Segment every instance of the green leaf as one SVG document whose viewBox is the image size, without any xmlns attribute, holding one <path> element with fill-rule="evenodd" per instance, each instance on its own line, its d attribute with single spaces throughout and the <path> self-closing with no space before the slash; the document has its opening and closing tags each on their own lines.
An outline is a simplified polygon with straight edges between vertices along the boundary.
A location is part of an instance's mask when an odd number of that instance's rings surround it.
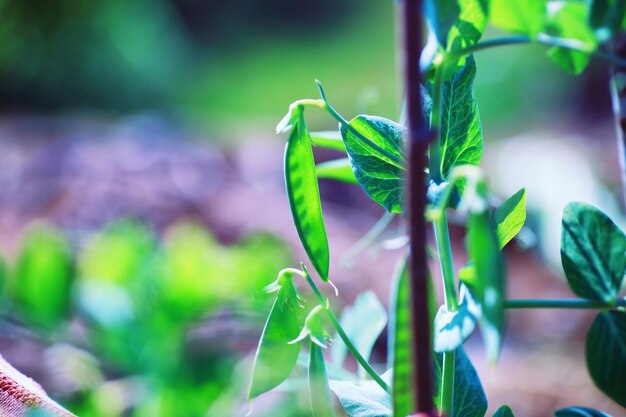
<svg viewBox="0 0 626 417">
<path fill-rule="evenodd" d="M 586 355 L 589 372 L 596 386 L 612 399 L 624 407 L 626 406 L 626 311 L 606 311 L 599 314 L 592 324 L 586 339 Z"/>
<path fill-rule="evenodd" d="M 441 46 L 448 51 L 462 49 L 475 44 L 481 37 L 486 24 L 488 11 L 488 0 L 428 0 L 426 3 L 426 14 L 431 26 L 434 31 Z"/>
<path fill-rule="evenodd" d="M 578 202 L 572 202 L 565 207 L 562 220 L 561 255 L 562 263 L 567 280 L 574 293 L 581 297 L 611 302 L 617 296 L 623 281 L 624 273 L 626 269 L 626 236 L 603 212 L 590 205 Z"/>
<path fill-rule="evenodd" d="M 500 250 L 511 240 L 517 235 L 524 225 L 526 218 L 526 190 L 522 188 L 498 207 L 494 212 L 493 219 L 496 226 L 496 233 L 499 244 Z"/>
<path fill-rule="evenodd" d="M 599 41 L 605 41 L 610 39 L 620 28 L 620 26 L 626 14 L 626 0 L 590 0 L 589 15 L 589 24 Z"/>
<path fill-rule="evenodd" d="M 494 413 L 492 417 L 514 417 L 514 415 L 511 409 L 508 405 L 503 405 Z"/>
<path fill-rule="evenodd" d="M 453 312 L 447 310 L 445 305 L 441 306 L 434 321 L 434 350 L 439 353 L 452 351 L 463 344 L 467 337 L 472 333 L 481 314 L 480 307 L 473 298 L 465 285 L 461 283 L 460 299 L 461 301 L 458 310 Z"/>
<path fill-rule="evenodd" d="M 449 30 L 446 50 L 453 51 L 467 48 L 477 43 L 481 37 L 486 26 L 488 13 L 489 0 L 457 0 L 460 9 L 460 13 L 457 20 Z M 452 1 L 450 0 L 436 0 L 440 4 Z"/>
<path fill-rule="evenodd" d="M 373 291 L 369 290 L 359 294 L 359 295 L 352 306 L 345 308 L 341 315 L 340 322 L 343 328 L 359 353 L 368 361 L 374 344 L 387 324 L 387 315 L 383 306 Z M 347 354 L 347 348 L 340 337 L 335 337 L 336 342 L 330 348 L 333 366 L 341 368 L 344 362 Z"/>
<path fill-rule="evenodd" d="M 435 33 L 438 41 L 444 48 L 447 46 L 448 35 L 453 25 L 459 20 L 460 10 L 458 1 L 454 0 L 450 1 L 440 0 L 426 0 L 425 5 L 426 15 L 431 27 Z"/>
<path fill-rule="evenodd" d="M 547 15 L 547 0 L 490 0 L 489 9 L 489 14 L 490 22 L 495 26 L 504 30 L 527 35 L 534 39 L 544 28 Z"/>
<path fill-rule="evenodd" d="M 272 307 L 259 342 L 254 362 L 252 379 L 248 395 L 250 400 L 276 387 L 288 377 L 296 363 L 300 349 L 300 343 L 289 343 L 297 337 L 300 330 L 297 310 L 293 303 L 282 298 L 279 293 Z"/>
<path fill-rule="evenodd" d="M 351 166 L 349 159 L 345 158 L 323 162 L 316 165 L 316 169 L 317 177 L 331 179 L 354 184 L 358 183 Z"/>
<path fill-rule="evenodd" d="M 310 356 L 308 372 L 309 380 L 309 388 L 311 407 L 313 417 L 334 417 L 335 413 L 331 394 L 328 381 L 322 348 L 312 340 L 310 344 Z"/>
<path fill-rule="evenodd" d="M 495 363 L 498 359 L 501 343 L 501 335 L 504 323 L 505 278 L 504 269 L 504 264 L 495 231 L 487 210 L 477 212 L 471 212 L 468 221 L 468 230 L 466 241 L 470 261 L 474 267 L 476 280 L 470 286 L 470 290 L 475 297 L 482 310 L 482 315 L 480 321 L 483 338 L 489 362 Z"/>
<path fill-rule="evenodd" d="M 343 125 L 341 131 L 356 179 L 367 195 L 390 212 L 401 213 L 404 200 L 405 181 L 402 173 L 405 169 L 400 161 L 404 161 L 404 138 L 406 131 L 404 127 L 390 120 L 375 116 L 360 115 L 350 121 L 350 129 Z M 360 134 L 386 153 L 384 153 L 362 140 L 352 129 Z"/>
<path fill-rule="evenodd" d="M 487 399 L 476 371 L 470 360 L 462 347 L 456 349 L 455 360 L 453 415 L 450 417 L 484 417 L 488 406 Z M 443 355 L 437 353 L 435 364 L 435 404 L 440 404 L 440 394 L 442 373 Z"/>
<path fill-rule="evenodd" d="M 611 416 L 603 412 L 589 408 L 583 407 L 570 407 L 568 408 L 563 408 L 555 411 L 555 417 L 611 417 Z"/>
<path fill-rule="evenodd" d="M 574 50 L 570 48 L 557 47 L 553 47 L 548 50 L 548 56 L 556 63 L 564 69 L 575 74 L 579 74 L 584 70 L 588 63 L 590 58 L 590 53 L 594 51 L 597 45 L 596 39 L 587 22 L 587 5 L 583 2 L 553 1 L 550 5 L 550 11 L 547 24 L 546 31 L 549 35 L 564 39 L 570 41 L 579 50 Z"/>
<path fill-rule="evenodd" d="M 357 382 L 330 380 L 330 387 L 338 398 L 348 417 L 388 417 L 392 416 L 390 395 L 381 388 L 375 381 L 367 380 Z M 391 371 L 390 370 L 381 376 L 387 383 L 391 378 Z"/>
<path fill-rule="evenodd" d="M 340 131 L 336 130 L 337 131 L 330 131 L 310 132 L 310 138 L 314 145 L 323 148 L 346 152 L 346 148 Z"/>
<path fill-rule="evenodd" d="M 62 325 L 68 317 L 70 306 L 71 287 L 73 279 L 72 266 L 69 250 L 63 238 L 57 230 L 43 224 L 39 224 L 28 231 L 22 244 L 14 273 L 12 277 L 10 289 L 15 300 L 16 307 L 21 316 L 30 323 L 47 329 L 51 329 Z"/>
<path fill-rule="evenodd" d="M 285 173 L 286 189 L 294 221 L 299 237 L 310 260 L 323 281 L 328 281 L 329 267 L 329 249 L 322 211 L 315 167 L 315 163 L 311 147 L 311 143 L 302 113 L 293 127 L 286 146 L 284 163 Z"/>
<path fill-rule="evenodd" d="M 474 60 L 471 56 L 466 59 L 465 65 L 448 80 L 444 82 L 442 90 L 442 108 L 440 134 L 441 150 L 441 173 L 445 179 L 454 166 L 467 164 L 479 165 L 482 154 L 482 129 L 478 109 L 473 90 L 473 81 L 476 74 L 476 68 Z"/>
</svg>

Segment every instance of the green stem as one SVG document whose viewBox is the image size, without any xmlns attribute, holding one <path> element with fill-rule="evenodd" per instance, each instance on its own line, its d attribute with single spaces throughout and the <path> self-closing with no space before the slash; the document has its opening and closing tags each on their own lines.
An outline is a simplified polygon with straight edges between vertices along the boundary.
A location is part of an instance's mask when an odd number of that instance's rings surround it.
<svg viewBox="0 0 626 417">
<path fill-rule="evenodd" d="M 316 80 L 320 94 L 322 98 L 322 105 L 315 104 L 319 107 L 323 108 L 341 124 L 343 128 L 349 130 L 360 140 L 368 146 L 375 150 L 394 162 L 401 170 L 406 170 L 406 161 L 402 158 L 387 151 L 359 132 L 331 106 L 327 99 L 321 83 Z"/>
<path fill-rule="evenodd" d="M 330 308 L 327 299 L 326 300 L 312 279 L 309 274 L 305 274 L 305 278 L 315 294 L 329 319 L 340 337 L 345 344 L 347 348 L 363 368 L 381 388 L 383 388 L 386 392 L 391 393 L 391 389 L 388 385 L 376 372 L 369 363 L 358 351 L 349 338 L 333 312 Z"/>
<path fill-rule="evenodd" d="M 454 311 L 458 310 L 458 303 L 455 285 L 454 271 L 452 254 L 446 213 L 444 208 L 435 216 L 434 221 L 435 235 L 438 249 L 443 280 L 446 304 L 447 311 Z M 455 351 L 443 352 L 443 362 L 440 412 L 447 416 L 453 416 L 454 385 L 455 363 Z"/>
<path fill-rule="evenodd" d="M 446 308 L 450 311 L 458 311 L 458 302 L 456 293 L 453 260 L 446 213 L 447 202 L 438 210 L 433 219 L 436 241 L 439 254 L 445 296 Z M 433 89 L 433 101 L 430 124 L 431 131 L 436 132 L 435 139 L 429 148 L 429 169 L 431 178 L 438 184 L 441 180 L 441 137 L 440 133 L 442 98 L 443 76 L 445 62 L 437 69 Z M 443 415 L 453 416 L 455 361 L 455 351 L 443 352 L 443 364 L 441 386 L 441 401 L 439 408 Z M 446 190 L 448 194 L 452 191 Z"/>
<path fill-rule="evenodd" d="M 618 66 L 626 66 L 626 60 L 623 59 L 611 53 L 601 49 L 591 49 L 582 42 L 575 39 L 558 38 L 544 34 L 539 34 L 536 39 L 531 39 L 530 37 L 521 35 L 517 36 L 510 36 L 490 39 L 479 42 L 469 47 L 450 52 L 446 58 L 451 59 L 459 58 L 468 54 L 495 47 L 519 44 L 529 44 L 534 43 L 550 47 L 558 47 L 595 55 L 612 63 Z"/>
<path fill-rule="evenodd" d="M 454 385 L 455 363 L 455 351 L 448 352 L 443 352 L 442 386 L 440 408 L 442 415 L 453 417 L 454 407 L 453 408 L 454 401 Z"/>
<path fill-rule="evenodd" d="M 430 178 L 434 180 L 436 184 L 441 182 L 441 136 L 439 133 L 441 121 L 442 94 L 443 86 L 444 62 L 441 67 L 437 69 L 433 86 L 432 107 L 430 123 L 432 131 L 436 131 L 435 138 L 429 148 L 429 168 Z"/>
<path fill-rule="evenodd" d="M 441 212 L 436 214 L 433 219 L 436 241 L 440 259 L 446 304 L 448 311 L 458 311 L 458 301 L 455 286 L 455 282 L 453 260 L 446 213 L 443 209 Z"/>
<path fill-rule="evenodd" d="M 516 300 L 507 300 L 504 305 L 506 309 L 546 308 L 549 309 L 610 309 L 618 307 L 626 307 L 626 299 L 618 299 L 613 303 L 609 303 L 602 301 L 586 299 L 518 299 Z"/>
</svg>

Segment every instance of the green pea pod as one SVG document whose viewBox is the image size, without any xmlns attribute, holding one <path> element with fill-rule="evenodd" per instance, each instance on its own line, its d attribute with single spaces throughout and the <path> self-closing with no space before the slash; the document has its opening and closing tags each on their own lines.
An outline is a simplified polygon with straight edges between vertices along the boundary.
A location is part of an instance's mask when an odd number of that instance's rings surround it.
<svg viewBox="0 0 626 417">
<path fill-rule="evenodd" d="M 405 417 L 414 410 L 413 383 L 413 368 L 411 352 L 411 336 L 410 287 L 407 258 L 405 256 L 396 267 L 394 274 L 394 287 L 390 302 L 391 309 L 389 329 L 389 352 L 393 354 L 390 366 L 394 368 L 392 383 L 393 417 Z"/>
<path fill-rule="evenodd" d="M 308 374 L 309 378 L 309 388 L 312 413 L 313 417 L 335 417 L 333 402 L 328 382 L 328 378 L 326 370 L 322 348 L 311 340 L 310 347 L 310 357 Z"/>
<path fill-rule="evenodd" d="M 285 158 L 284 165 L 287 195 L 289 200 L 291 211 L 299 237 L 312 264 L 322 279 L 327 283 L 329 271 L 329 247 L 322 213 L 319 190 L 317 180 L 315 163 L 311 147 L 311 143 L 304 119 L 300 116 L 294 126 L 288 140 L 285 151 Z"/>
<path fill-rule="evenodd" d="M 284 303 L 277 297 L 269 315 L 258 346 L 253 368 L 253 373 L 248 398 L 252 399 L 276 387 L 288 377 L 296 363 L 300 348 L 300 343 L 288 344 L 298 336 L 300 329 L 297 312 Z"/>
<path fill-rule="evenodd" d="M 411 290 L 408 261 L 408 255 L 400 260 L 395 269 L 389 305 L 390 311 L 389 317 L 388 350 L 391 353 L 387 367 L 393 368 L 392 389 L 393 417 L 405 417 L 413 412 L 415 402 L 413 384 L 413 377 L 414 369 L 411 350 L 412 346 L 411 313 L 410 299 L 411 295 Z M 436 297 L 429 273 L 428 278 L 428 309 L 431 323 L 437 313 Z"/>
</svg>

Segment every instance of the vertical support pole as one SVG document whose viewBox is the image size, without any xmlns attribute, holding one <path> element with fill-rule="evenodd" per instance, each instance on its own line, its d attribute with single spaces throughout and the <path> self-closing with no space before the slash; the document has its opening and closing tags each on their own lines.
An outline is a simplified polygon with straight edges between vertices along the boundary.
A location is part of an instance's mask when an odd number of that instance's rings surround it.
<svg viewBox="0 0 626 417">
<path fill-rule="evenodd" d="M 422 46 L 423 21 L 422 16 L 422 0 L 403 0 L 402 21 L 404 84 L 406 96 L 408 133 L 407 142 L 408 165 L 407 174 L 407 201 L 410 238 L 410 273 L 413 346 L 415 414 L 426 417 L 436 417 L 433 401 L 433 375 L 431 333 L 431 326 L 428 308 L 428 279 L 426 249 L 426 221 L 425 217 L 426 199 L 426 183 L 425 170 L 427 162 L 426 158 L 430 135 L 428 127 L 422 113 L 420 61 Z"/>
</svg>

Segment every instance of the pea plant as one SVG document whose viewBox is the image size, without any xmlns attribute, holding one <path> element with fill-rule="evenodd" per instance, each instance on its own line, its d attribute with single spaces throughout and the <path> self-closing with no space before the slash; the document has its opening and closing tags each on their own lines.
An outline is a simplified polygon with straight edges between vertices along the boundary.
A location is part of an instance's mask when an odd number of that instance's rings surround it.
<svg viewBox="0 0 626 417">
<path fill-rule="evenodd" d="M 571 202 L 563 209 L 561 249 L 563 272 L 575 297 L 567 299 L 508 299 L 506 289 L 506 270 L 502 251 L 526 223 L 526 192 L 523 188 L 496 207 L 480 164 L 483 147 L 483 134 L 473 83 L 477 69 L 473 54 L 485 49 L 527 43 L 546 45 L 548 57 L 568 72 L 581 73 L 593 55 L 603 59 L 613 71 L 612 90 L 617 121 L 621 120 L 626 62 L 624 51 L 620 51 L 620 32 L 626 28 L 624 0 L 565 1 L 531 0 L 428 0 L 424 3 L 405 0 L 403 6 L 406 90 L 406 108 L 399 122 L 372 115 L 359 115 L 348 121 L 332 106 L 321 84 L 317 82 L 320 98 L 296 100 L 277 127 L 277 132 L 289 132 L 284 161 L 286 189 L 296 229 L 318 281 L 306 267 L 283 269 L 268 290 L 276 296 L 256 351 L 249 394 L 250 400 L 286 382 L 298 364 L 307 367 L 310 411 L 314 417 L 336 416 L 332 391 L 349 417 L 387 416 L 404 417 L 419 412 L 432 416 L 483 417 L 487 412 L 487 399 L 473 365 L 463 349 L 464 341 L 479 327 L 488 361 L 495 365 L 500 353 L 507 309 L 555 308 L 597 310 L 598 314 L 589 329 L 586 342 L 586 366 L 595 385 L 611 399 L 626 408 L 626 298 L 621 294 L 626 268 L 626 235 L 606 214 L 585 202 Z M 427 291 L 416 292 L 413 280 L 419 263 L 407 261 L 419 255 L 426 257 L 427 248 L 410 244 L 390 280 L 393 296 L 389 307 L 388 352 L 387 371 L 369 362 L 371 346 L 382 330 L 371 318 L 372 303 L 361 311 L 361 330 L 346 329 L 317 285 L 332 285 L 328 244 L 317 179 L 328 178 L 358 185 L 391 215 L 399 215 L 412 226 L 424 219 L 434 227 L 435 247 L 427 253 L 439 261 L 443 291 L 440 307 L 431 280 L 425 280 Z M 448 228 L 448 212 L 465 221 L 467 264 L 454 265 Z M 324 353 L 330 342 L 329 325 L 334 328 L 338 341 L 358 361 L 360 377 L 338 368 L 342 361 L 327 362 Z M 339 123 L 337 132 L 309 132 L 304 111 L 320 109 Z M 343 158 L 315 165 L 314 147 L 334 149 L 345 154 Z M 603 412 L 582 407 L 555 410 L 555 416 L 608 416 Z M 488 23 L 513 35 L 480 40 Z M 312 291 L 312 301 L 298 293 L 296 281 L 304 279 Z M 426 152 L 410 152 L 412 140 L 423 145 L 428 138 L 427 162 L 420 166 Z M 503 404 L 493 416 L 513 416 L 513 411 Z M 623 153 L 623 123 L 617 123 L 618 143 Z M 422 23 L 427 22 L 428 40 L 422 50 Z M 427 319 L 416 314 L 420 307 Z M 301 358 L 308 351 L 308 362 Z"/>
</svg>

